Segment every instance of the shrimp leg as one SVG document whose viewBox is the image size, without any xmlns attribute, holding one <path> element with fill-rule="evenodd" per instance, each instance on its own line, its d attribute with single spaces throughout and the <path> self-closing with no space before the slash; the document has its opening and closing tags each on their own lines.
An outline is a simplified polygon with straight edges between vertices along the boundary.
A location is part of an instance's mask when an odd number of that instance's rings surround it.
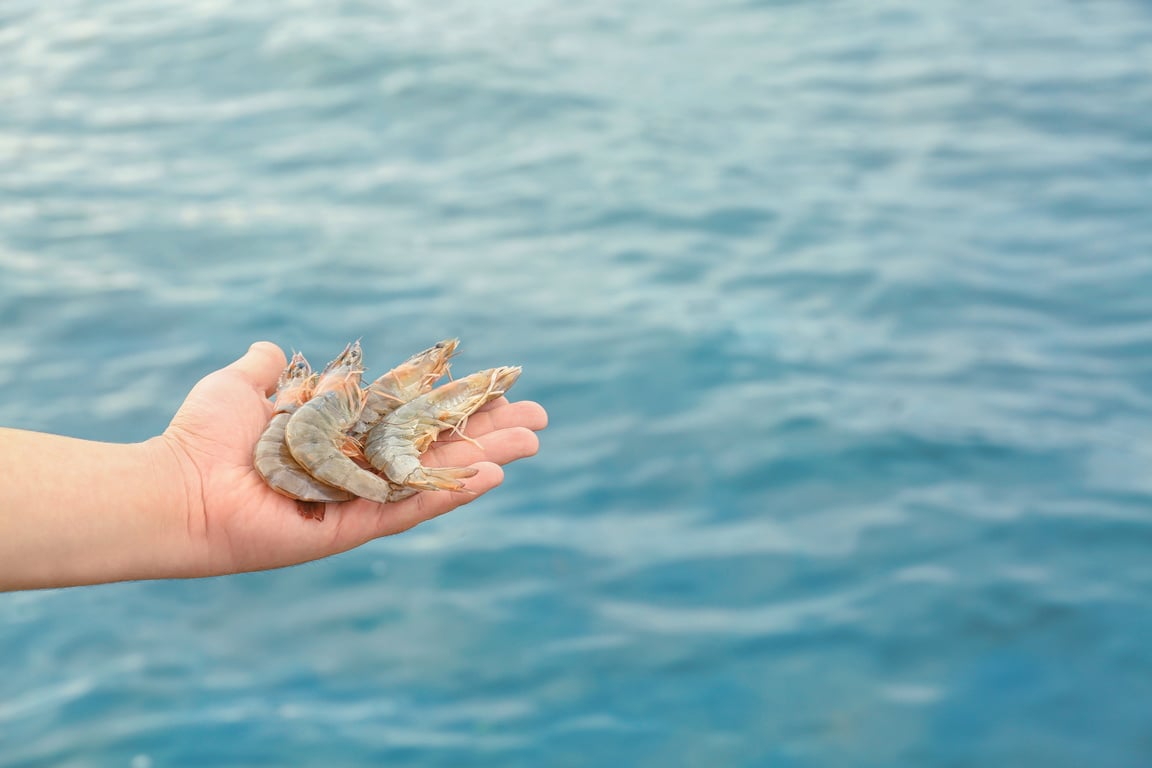
<svg viewBox="0 0 1152 768">
<path fill-rule="evenodd" d="M 461 490 L 464 479 L 475 475 L 477 470 L 470 467 L 424 467 L 418 459 L 442 430 L 451 429 L 460 431 L 467 418 L 484 404 L 504 394 L 517 379 L 521 371 L 520 367 L 501 367 L 481 371 L 441 386 L 402 405 L 369 431 L 365 446 L 365 458 L 395 484 L 421 490 Z"/>
</svg>

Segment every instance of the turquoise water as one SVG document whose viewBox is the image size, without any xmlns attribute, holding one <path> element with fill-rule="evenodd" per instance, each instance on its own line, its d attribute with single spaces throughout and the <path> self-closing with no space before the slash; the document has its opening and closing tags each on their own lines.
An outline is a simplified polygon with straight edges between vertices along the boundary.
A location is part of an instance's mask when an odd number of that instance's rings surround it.
<svg viewBox="0 0 1152 768">
<path fill-rule="evenodd" d="M 504 487 L 459 512 L 337 558 L 282 571 L 199 581 L 142 583 L 0 596 L 0 765 L 15 766 L 391 765 L 396 766 L 1134 766 L 1152 761 L 1152 12 L 1141 2 L 601 2 L 183 2 L 7 0 L 0 20 L 0 424 L 106 440 L 139 440 L 159 432 L 193 383 L 264 337 L 322 359 L 359 335 L 374 369 L 449 335 L 463 338 L 458 370 L 519 362 L 518 395 L 545 403 L 553 417 L 538 457 L 510 467 Z"/>
</svg>

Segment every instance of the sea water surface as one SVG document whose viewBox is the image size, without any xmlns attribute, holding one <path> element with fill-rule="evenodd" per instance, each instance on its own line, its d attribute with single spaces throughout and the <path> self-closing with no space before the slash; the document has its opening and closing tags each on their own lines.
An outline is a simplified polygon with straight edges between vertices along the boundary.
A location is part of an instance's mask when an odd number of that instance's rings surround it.
<svg viewBox="0 0 1152 768">
<path fill-rule="evenodd" d="M 1136 766 L 1152 762 L 1152 5 L 1134 0 L 887 0 L 592 2 L 92 0 L 5 0 L 0 22 L 0 424 L 108 441 L 138 441 L 161 431 L 191 385 L 263 337 L 321 361 L 358 336 L 375 371 L 445 336 L 463 339 L 456 370 L 522 363 L 516 395 L 544 403 L 552 417 L 538 456 L 510 467 L 503 487 L 452 515 L 332 559 L 286 570 L 216 579 L 129 584 L 0 595 L 0 766 L 386 765 L 399 766 Z"/>
</svg>

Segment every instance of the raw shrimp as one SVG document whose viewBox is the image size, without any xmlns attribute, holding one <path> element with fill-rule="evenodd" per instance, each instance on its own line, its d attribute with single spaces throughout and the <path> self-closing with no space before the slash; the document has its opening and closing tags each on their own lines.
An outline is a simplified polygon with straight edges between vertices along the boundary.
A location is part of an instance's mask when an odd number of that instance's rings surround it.
<svg viewBox="0 0 1152 768">
<path fill-rule="evenodd" d="M 292 414 L 310 398 L 315 379 L 307 362 L 301 353 L 295 353 L 279 378 L 272 420 L 256 444 L 254 455 L 254 467 L 272 489 L 290 498 L 305 502 L 326 502 L 345 501 L 354 497 L 351 493 L 322 483 L 311 476 L 294 460 L 285 443 L 285 431 Z"/>
<path fill-rule="evenodd" d="M 520 367 L 499 367 L 478 372 L 439 387 L 399 407 L 369 431 L 364 454 L 371 464 L 394 483 L 419 490 L 460 490 L 463 486 L 463 480 L 476 474 L 477 470 L 470 467 L 424 467 L 418 459 L 442 430 L 453 429 L 461 433 L 467 418 L 484 404 L 504 394 L 517 379 L 521 371 Z"/>
<path fill-rule="evenodd" d="M 378 378 L 367 387 L 364 406 L 356 423 L 348 432 L 354 438 L 359 439 L 377 422 L 403 404 L 429 391 L 437 381 L 449 370 L 448 360 L 454 353 L 459 343 L 457 339 L 448 339 L 411 357 L 406 361 Z"/>
<path fill-rule="evenodd" d="M 356 421 L 363 406 L 365 396 L 359 385 L 361 372 L 358 365 L 330 365 L 318 384 L 315 396 L 291 415 L 286 428 L 286 443 L 294 459 L 316 479 L 372 501 L 384 503 L 405 498 L 412 494 L 399 492 L 388 481 L 359 466 L 347 455 L 345 431 Z"/>
</svg>

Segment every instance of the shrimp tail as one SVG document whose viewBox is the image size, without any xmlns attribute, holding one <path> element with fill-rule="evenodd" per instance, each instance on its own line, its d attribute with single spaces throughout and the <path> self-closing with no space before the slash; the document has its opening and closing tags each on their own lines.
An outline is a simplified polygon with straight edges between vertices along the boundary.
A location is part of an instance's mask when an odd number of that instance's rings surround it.
<svg viewBox="0 0 1152 768">
<path fill-rule="evenodd" d="M 464 488 L 464 480 L 477 474 L 478 470 L 472 467 L 448 467 L 434 468 L 422 467 L 409 474 L 401 485 L 419 490 L 443 490 L 458 491 Z"/>
</svg>

